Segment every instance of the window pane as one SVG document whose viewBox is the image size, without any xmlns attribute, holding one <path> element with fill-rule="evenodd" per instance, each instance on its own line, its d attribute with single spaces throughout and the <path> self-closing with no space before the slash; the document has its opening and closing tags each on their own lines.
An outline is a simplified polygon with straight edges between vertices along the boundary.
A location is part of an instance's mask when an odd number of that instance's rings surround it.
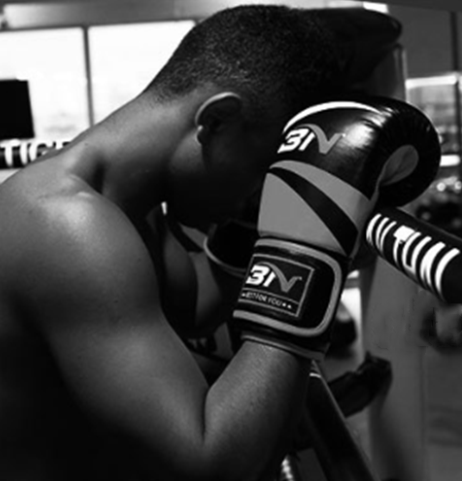
<svg viewBox="0 0 462 481">
<path fill-rule="evenodd" d="M 423 111 L 431 120 L 434 124 L 440 136 L 442 151 L 443 155 L 455 155 L 460 153 L 460 147 L 458 144 L 456 106 L 456 87 L 458 83 L 458 77 L 455 73 L 447 75 L 416 79 L 408 79 L 406 83 L 408 101 Z"/>
<path fill-rule="evenodd" d="M 92 27 L 89 31 L 92 78 L 94 97 L 95 121 L 100 120 L 142 91 L 162 67 L 181 40 L 194 24 L 194 21 L 180 21 L 176 22 L 160 22 L 144 24 Z"/>
<path fill-rule="evenodd" d="M 79 29 L 57 29 L 51 30 L 0 33 L 0 78 L 15 78 L 28 80 L 29 84 L 35 133 L 36 137 L 42 139 L 70 139 L 88 127 L 88 106 L 86 92 L 83 40 L 83 32 Z"/>
</svg>

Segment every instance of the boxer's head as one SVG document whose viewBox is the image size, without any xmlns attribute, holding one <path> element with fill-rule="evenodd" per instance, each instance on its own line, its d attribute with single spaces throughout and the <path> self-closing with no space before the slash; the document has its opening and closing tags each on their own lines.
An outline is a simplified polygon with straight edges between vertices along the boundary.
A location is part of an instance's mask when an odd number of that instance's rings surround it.
<svg viewBox="0 0 462 481">
<path fill-rule="evenodd" d="M 282 127 L 289 118 L 305 106 L 319 102 L 334 94 L 340 79 L 336 48 L 329 32 L 314 13 L 310 16 L 306 11 L 280 6 L 254 6 L 237 7 L 221 11 L 201 22 L 187 34 L 170 59 L 145 91 L 159 102 L 194 105 L 194 135 L 177 150 L 175 173 L 184 172 L 183 178 L 172 182 L 173 196 L 182 197 L 183 207 L 192 212 L 200 211 L 213 217 L 221 212 L 229 212 L 236 207 L 236 199 L 241 199 L 254 190 L 274 156 Z"/>
<path fill-rule="evenodd" d="M 162 99 L 170 99 L 184 96 L 206 84 L 214 85 L 222 90 L 235 92 L 243 98 L 245 115 L 249 121 L 261 122 L 281 115 L 290 117 L 307 104 L 320 101 L 324 97 L 332 95 L 333 86 L 339 84 L 339 71 L 337 49 L 328 28 L 321 21 L 316 13 L 282 6 L 250 5 L 223 10 L 197 24 L 184 38 L 169 60 L 147 89 Z"/>
</svg>

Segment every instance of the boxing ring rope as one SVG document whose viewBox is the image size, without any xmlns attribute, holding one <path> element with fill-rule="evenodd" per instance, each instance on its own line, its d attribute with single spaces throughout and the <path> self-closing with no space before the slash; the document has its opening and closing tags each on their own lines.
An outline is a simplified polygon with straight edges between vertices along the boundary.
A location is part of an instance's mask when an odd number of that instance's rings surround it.
<svg viewBox="0 0 462 481">
<path fill-rule="evenodd" d="M 409 278 L 444 301 L 450 303 L 462 303 L 462 240 L 443 231 L 396 208 L 388 207 L 378 207 L 366 226 L 365 239 L 377 254 Z M 313 363 L 310 379 L 310 398 L 308 404 L 308 426 L 314 449 L 328 481 L 378 481 L 378 477 L 374 474 L 369 460 L 350 432 L 343 416 L 326 382 L 321 375 L 317 365 Z M 0 170 L 19 169 L 37 160 L 45 153 L 64 147 L 69 141 L 14 140 L 0 144 Z M 297 472 L 296 462 L 288 455 L 282 464 L 279 481 L 301 480 L 301 476 Z"/>
</svg>

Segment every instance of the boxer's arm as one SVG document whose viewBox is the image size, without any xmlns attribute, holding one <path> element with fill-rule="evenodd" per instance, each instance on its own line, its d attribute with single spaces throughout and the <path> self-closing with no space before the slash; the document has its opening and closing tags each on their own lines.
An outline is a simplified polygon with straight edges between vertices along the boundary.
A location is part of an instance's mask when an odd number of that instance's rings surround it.
<svg viewBox="0 0 462 481">
<path fill-rule="evenodd" d="M 291 426 L 298 418 L 306 392 L 308 362 L 271 347 L 251 344 L 243 346 L 216 383 L 209 388 L 191 356 L 164 317 L 156 295 L 157 281 L 147 250 L 128 221 L 110 208 L 95 213 L 87 211 L 88 207 L 63 205 L 59 220 L 53 213 L 52 230 L 32 218 L 29 227 L 34 234 L 30 266 L 38 276 L 26 275 L 22 292 L 28 293 L 27 303 L 56 360 L 66 384 L 79 403 L 100 427 L 118 438 L 114 444 L 122 449 L 116 456 L 124 456 L 133 468 L 148 479 L 205 480 L 260 479 L 267 468 L 278 464 L 287 446 Z M 46 282 L 36 282 L 41 275 L 46 266 Z"/>
<path fill-rule="evenodd" d="M 202 248 L 205 235 L 198 234 L 194 239 L 197 245 L 197 249 L 189 249 L 169 226 L 164 215 L 157 211 L 150 219 L 150 225 L 156 232 L 159 238 L 159 246 L 162 265 L 158 265 L 158 272 L 161 282 L 161 297 L 165 312 L 170 323 L 179 334 L 184 337 L 201 337 L 210 334 L 221 324 L 229 319 L 242 283 L 242 279 L 231 275 L 209 260 Z"/>
</svg>

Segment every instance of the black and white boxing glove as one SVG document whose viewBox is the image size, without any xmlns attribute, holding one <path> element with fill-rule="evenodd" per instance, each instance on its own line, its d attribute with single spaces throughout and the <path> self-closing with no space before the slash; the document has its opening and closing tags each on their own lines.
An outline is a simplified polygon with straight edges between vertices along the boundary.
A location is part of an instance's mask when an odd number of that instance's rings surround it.
<svg viewBox="0 0 462 481">
<path fill-rule="evenodd" d="M 378 98 L 329 102 L 305 109 L 289 121 L 284 130 L 276 161 L 266 175 L 260 207 L 258 225 L 259 237 L 233 315 L 233 324 L 239 327 L 243 339 L 271 345 L 305 357 L 321 359 L 328 348 L 331 326 L 351 260 L 359 246 L 365 225 L 378 202 L 396 206 L 410 202 L 424 191 L 436 174 L 440 159 L 440 147 L 436 131 L 426 116 L 414 107 L 398 100 Z"/>
</svg>

